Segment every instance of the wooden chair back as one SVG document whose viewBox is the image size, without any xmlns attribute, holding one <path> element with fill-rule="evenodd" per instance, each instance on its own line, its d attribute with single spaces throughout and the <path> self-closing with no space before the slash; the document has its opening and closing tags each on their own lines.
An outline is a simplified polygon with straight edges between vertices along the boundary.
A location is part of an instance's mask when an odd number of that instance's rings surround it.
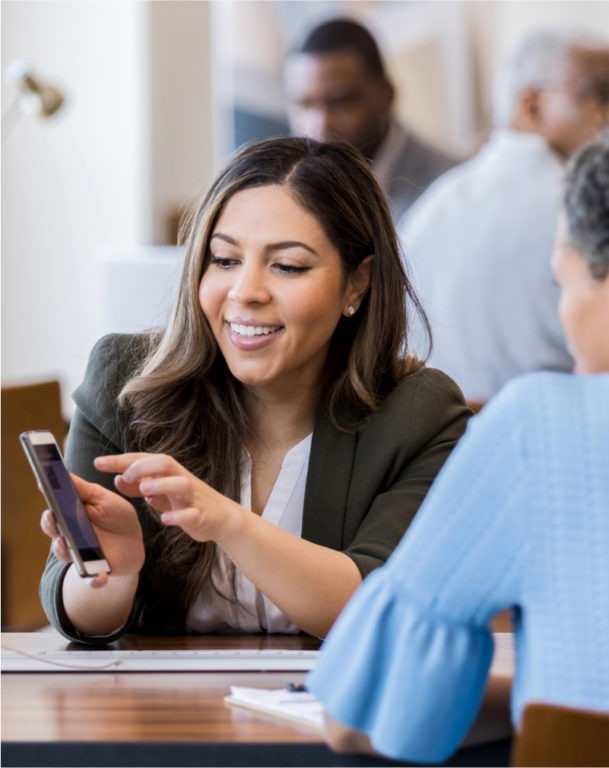
<svg viewBox="0 0 609 768">
<path fill-rule="evenodd" d="M 520 730 L 514 741 L 511 761 L 511 765 L 516 767 L 553 766 L 557 768 L 564 766 L 609 766 L 609 712 L 590 711 L 540 703 L 531 703 L 525 708 Z"/>
<path fill-rule="evenodd" d="M 19 441 L 19 432 L 46 428 L 52 431 L 61 447 L 67 432 L 67 426 L 62 414 L 60 383 L 56 379 L 22 386 L 2 386 L 1 406 L 1 499 L 2 505 L 1 558 L 1 623 L 3 631 L 31 631 L 49 624 L 39 601 L 39 582 L 49 552 L 50 542 L 40 529 L 40 515 L 46 505 Z"/>
</svg>

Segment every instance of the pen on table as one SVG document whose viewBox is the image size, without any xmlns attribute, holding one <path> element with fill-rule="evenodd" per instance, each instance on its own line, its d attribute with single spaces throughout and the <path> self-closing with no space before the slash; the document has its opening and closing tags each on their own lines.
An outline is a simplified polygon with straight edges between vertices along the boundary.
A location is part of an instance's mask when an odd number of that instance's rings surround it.
<svg viewBox="0 0 609 768">
<path fill-rule="evenodd" d="M 300 684 L 291 682 L 286 685 L 286 690 L 290 692 L 307 692 L 308 690 L 305 684 Z"/>
</svg>

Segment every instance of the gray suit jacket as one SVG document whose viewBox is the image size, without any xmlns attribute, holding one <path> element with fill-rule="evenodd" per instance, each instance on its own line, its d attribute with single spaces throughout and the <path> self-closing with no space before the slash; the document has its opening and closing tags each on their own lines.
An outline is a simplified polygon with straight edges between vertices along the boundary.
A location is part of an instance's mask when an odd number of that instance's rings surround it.
<svg viewBox="0 0 609 768">
<path fill-rule="evenodd" d="M 399 125 L 395 123 L 393 129 L 396 141 L 401 141 L 402 146 L 392 159 L 391 167 L 384 173 L 381 181 L 389 202 L 393 220 L 397 224 L 403 213 L 410 207 L 435 179 L 459 163 L 458 159 L 443 152 L 425 141 L 410 130 L 406 131 Z"/>
<path fill-rule="evenodd" d="M 465 429 L 470 413 L 456 384 L 436 369 L 423 369 L 404 378 L 381 407 L 354 434 L 337 430 L 322 413 L 318 416 L 313 435 L 304 504 L 302 538 L 346 553 L 356 564 L 363 577 L 385 562 L 403 535 L 444 461 Z M 117 394 L 138 363 L 136 336 L 114 335 L 103 338 L 93 350 L 83 382 L 73 396 L 78 407 L 71 425 L 66 458 L 72 472 L 115 491 L 112 478 L 93 469 L 93 457 L 137 449 L 125 437 L 124 414 L 116 403 Z M 124 632 L 184 634 L 187 606 L 181 600 L 175 574 L 163 572 L 151 553 L 154 534 L 159 525 L 143 504 L 136 503 L 148 551 L 131 619 L 121 633 L 101 638 L 81 636 L 68 619 L 61 600 L 62 584 L 67 565 L 50 555 L 41 584 L 41 600 L 51 623 L 68 638 L 90 643 L 109 642 Z"/>
</svg>

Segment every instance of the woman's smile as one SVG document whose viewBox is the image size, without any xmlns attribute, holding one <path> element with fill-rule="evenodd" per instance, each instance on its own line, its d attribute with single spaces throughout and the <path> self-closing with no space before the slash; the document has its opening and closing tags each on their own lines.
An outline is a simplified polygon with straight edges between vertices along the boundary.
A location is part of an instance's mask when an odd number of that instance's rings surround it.
<svg viewBox="0 0 609 768">
<path fill-rule="evenodd" d="M 283 330 L 283 326 L 279 325 L 267 325 L 235 322 L 227 321 L 227 325 L 230 339 L 233 344 L 239 349 L 246 350 L 257 350 L 265 347 L 273 343 L 277 337 Z"/>
</svg>

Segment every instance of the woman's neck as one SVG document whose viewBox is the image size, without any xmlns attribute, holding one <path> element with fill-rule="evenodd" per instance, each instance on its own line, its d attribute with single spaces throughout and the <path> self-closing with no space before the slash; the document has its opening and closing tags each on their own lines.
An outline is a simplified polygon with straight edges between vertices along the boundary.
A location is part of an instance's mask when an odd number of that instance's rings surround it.
<svg viewBox="0 0 609 768">
<path fill-rule="evenodd" d="M 305 398 L 301 396 L 297 399 L 281 400 L 256 397 L 252 399 L 252 406 L 254 430 L 246 445 L 251 458 L 251 510 L 257 514 L 261 515 L 267 503 L 280 471 L 285 456 L 292 448 L 303 440 L 313 429 L 318 398 Z"/>
<path fill-rule="evenodd" d="M 247 446 L 251 453 L 255 453 L 260 450 L 270 449 L 274 451 L 285 452 L 305 438 L 313 429 L 318 403 L 318 394 L 307 396 L 307 393 L 300 392 L 298 398 L 277 398 L 258 393 L 252 394 L 251 403 L 254 429 Z"/>
</svg>

